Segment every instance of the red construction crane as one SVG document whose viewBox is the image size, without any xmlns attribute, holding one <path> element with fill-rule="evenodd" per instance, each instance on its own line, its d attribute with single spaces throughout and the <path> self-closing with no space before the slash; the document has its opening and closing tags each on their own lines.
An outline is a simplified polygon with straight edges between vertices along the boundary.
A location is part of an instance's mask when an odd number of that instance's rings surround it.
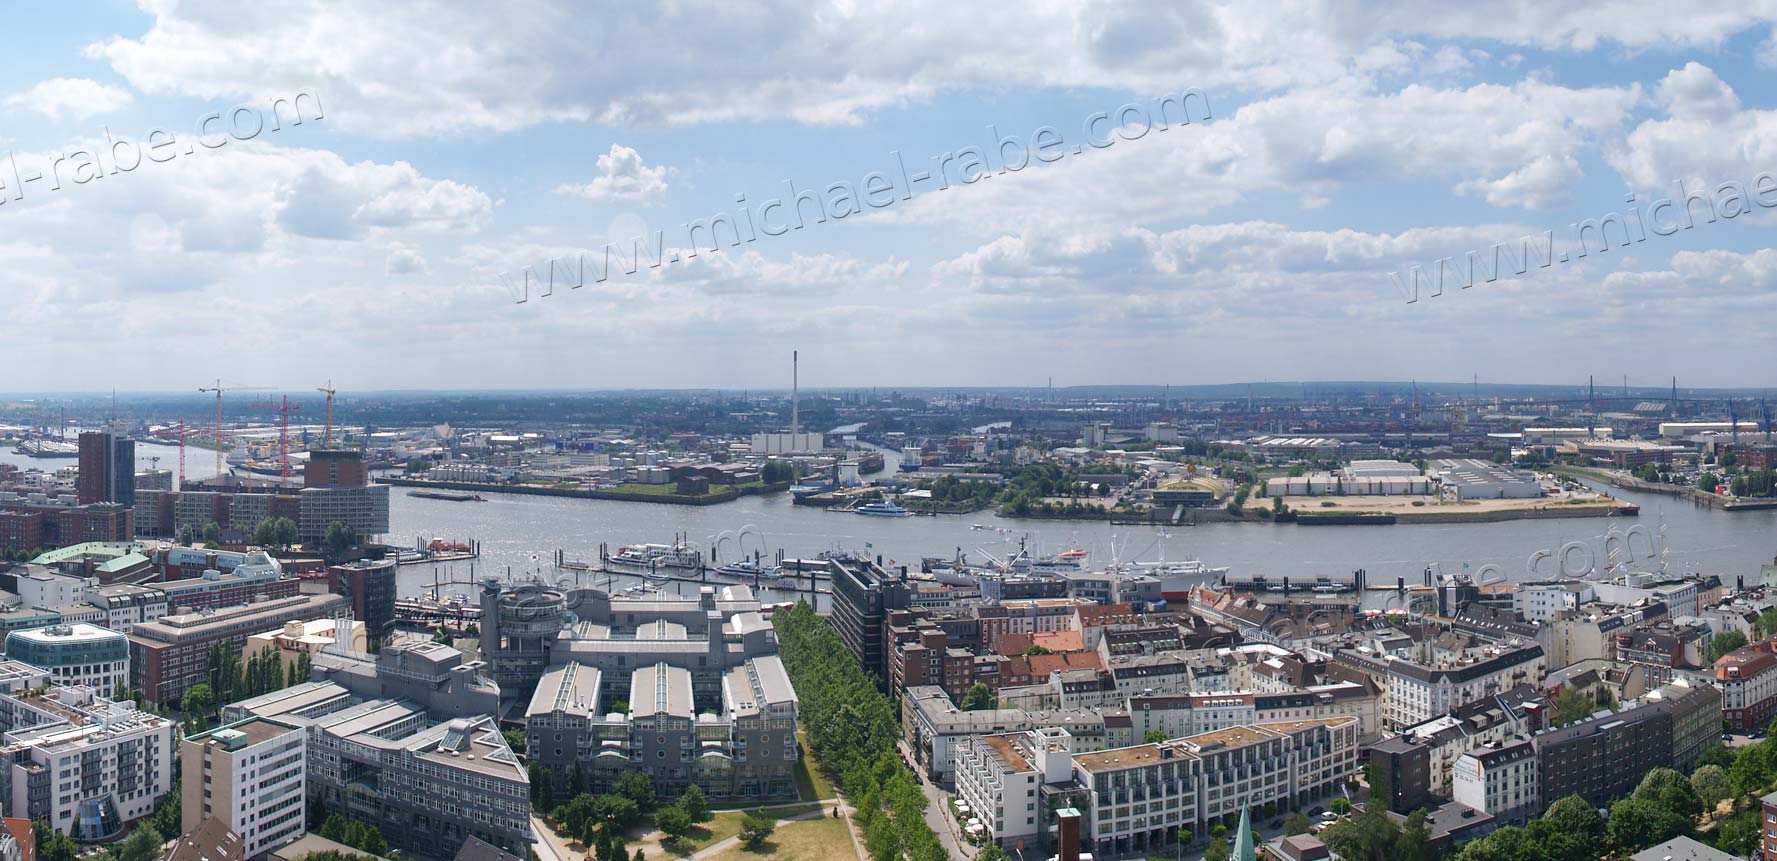
<svg viewBox="0 0 1777 861">
<path fill-rule="evenodd" d="M 267 402 L 256 402 L 248 405 L 248 409 L 273 411 L 281 413 L 282 425 L 280 432 L 280 452 L 281 478 L 288 480 L 290 474 L 288 440 L 289 413 L 294 410 L 299 410 L 301 406 L 290 404 L 287 396 L 283 396 L 280 403 Z"/>
<path fill-rule="evenodd" d="M 216 397 L 215 439 L 216 475 L 219 481 L 224 471 L 224 453 L 222 439 L 222 430 L 223 408 L 222 398 L 225 391 L 273 391 L 276 387 L 224 385 L 218 378 L 214 387 L 199 387 L 198 392 L 214 392 Z"/>
</svg>

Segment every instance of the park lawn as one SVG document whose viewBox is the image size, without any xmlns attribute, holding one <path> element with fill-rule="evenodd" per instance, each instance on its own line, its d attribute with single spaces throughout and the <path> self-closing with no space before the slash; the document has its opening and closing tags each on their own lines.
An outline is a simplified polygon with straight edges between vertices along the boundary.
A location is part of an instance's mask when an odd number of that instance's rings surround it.
<svg viewBox="0 0 1777 861">
<path fill-rule="evenodd" d="M 737 844 L 714 856 L 715 861 L 762 861 L 767 858 L 776 861 L 830 861 L 834 859 L 850 859 L 856 857 L 848 830 L 848 820 L 825 817 L 815 819 L 779 824 L 769 839 L 756 850 Z"/>
<path fill-rule="evenodd" d="M 686 837 L 670 844 L 663 844 L 663 848 L 673 856 L 685 857 L 723 840 L 736 836 L 741 829 L 745 814 L 740 812 L 717 812 L 711 821 L 697 824 Z"/>
<path fill-rule="evenodd" d="M 804 800 L 827 800 L 837 797 L 833 781 L 827 773 L 825 766 L 815 759 L 807 742 L 806 733 L 798 729 L 797 736 L 803 755 L 797 762 L 794 773 L 800 792 L 800 797 Z"/>
</svg>

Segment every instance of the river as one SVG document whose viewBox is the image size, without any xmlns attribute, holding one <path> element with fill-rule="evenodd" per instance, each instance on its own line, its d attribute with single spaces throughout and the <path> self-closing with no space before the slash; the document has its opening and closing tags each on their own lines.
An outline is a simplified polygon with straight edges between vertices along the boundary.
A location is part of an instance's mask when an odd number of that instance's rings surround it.
<svg viewBox="0 0 1777 861">
<path fill-rule="evenodd" d="M 565 573 L 552 569 L 555 549 L 572 559 L 595 559 L 599 543 L 667 542 L 680 533 L 705 554 L 720 534 L 745 529 L 744 550 L 806 558 L 822 550 L 840 548 L 869 553 L 915 567 L 922 556 L 950 556 L 959 549 L 979 560 L 984 552 L 1003 557 L 1024 536 L 1045 553 L 1078 547 L 1089 550 L 1094 565 L 1113 560 L 1198 559 L 1236 572 L 1305 579 L 1366 569 L 1371 583 L 1418 582 L 1426 565 L 1446 572 L 1495 564 L 1509 580 L 1528 579 L 1526 560 L 1537 550 L 1557 551 L 1569 541 L 1586 541 L 1601 562 L 1605 557 L 1602 537 L 1607 529 L 1642 525 L 1657 534 L 1664 522 L 1669 571 L 1719 573 L 1730 586 L 1738 575 L 1752 581 L 1777 552 L 1777 511 L 1725 513 L 1667 496 L 1620 490 L 1613 494 L 1642 506 L 1640 517 L 1527 520 L 1486 523 L 1307 527 L 1285 523 L 1222 523 L 1176 528 L 1003 518 L 984 511 L 965 515 L 878 518 L 792 505 L 789 495 L 749 496 L 730 503 L 698 507 L 488 493 L 486 502 L 454 502 L 415 498 L 399 487 L 392 489 L 390 544 L 408 544 L 420 536 L 482 542 L 474 576 L 539 573 L 554 579 Z M 402 594 L 419 594 L 434 578 L 431 566 L 412 566 L 403 571 Z M 459 563 L 439 573 L 444 579 L 469 580 L 469 566 Z M 731 560 L 738 554 L 732 540 L 723 543 L 722 558 Z M 1634 545 L 1638 559 L 1647 557 L 1644 542 Z M 1545 560 L 1540 572 L 1551 575 L 1555 566 Z"/>
</svg>

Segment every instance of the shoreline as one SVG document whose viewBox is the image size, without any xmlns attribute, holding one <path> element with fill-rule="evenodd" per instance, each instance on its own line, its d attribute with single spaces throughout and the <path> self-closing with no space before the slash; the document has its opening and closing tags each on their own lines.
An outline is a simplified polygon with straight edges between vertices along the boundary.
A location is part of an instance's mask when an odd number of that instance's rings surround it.
<svg viewBox="0 0 1777 861">
<path fill-rule="evenodd" d="M 389 476 L 375 476 L 372 482 L 396 486 L 522 495 L 531 495 L 696 506 L 714 505 L 735 500 L 748 495 L 787 491 L 789 484 L 751 486 L 746 488 L 730 487 L 700 495 L 685 495 L 674 493 L 643 493 L 623 491 L 551 487 L 531 485 L 510 485 L 455 481 L 437 481 Z"/>
</svg>

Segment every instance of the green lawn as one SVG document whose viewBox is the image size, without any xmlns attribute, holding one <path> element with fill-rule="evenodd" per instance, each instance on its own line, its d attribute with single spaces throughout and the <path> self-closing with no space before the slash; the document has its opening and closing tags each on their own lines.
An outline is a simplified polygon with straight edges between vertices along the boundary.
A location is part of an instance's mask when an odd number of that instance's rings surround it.
<svg viewBox="0 0 1777 861">
<path fill-rule="evenodd" d="M 822 764 L 815 760 L 807 742 L 806 734 L 799 730 L 797 736 L 803 755 L 795 767 L 794 774 L 803 800 L 825 800 L 837 797 L 833 781 Z"/>
<path fill-rule="evenodd" d="M 775 830 L 771 838 L 755 850 L 736 845 L 714 856 L 717 861 L 761 861 L 768 858 L 777 861 L 831 861 L 835 859 L 852 859 L 856 857 L 845 819 L 824 818 L 781 824 Z"/>
</svg>

